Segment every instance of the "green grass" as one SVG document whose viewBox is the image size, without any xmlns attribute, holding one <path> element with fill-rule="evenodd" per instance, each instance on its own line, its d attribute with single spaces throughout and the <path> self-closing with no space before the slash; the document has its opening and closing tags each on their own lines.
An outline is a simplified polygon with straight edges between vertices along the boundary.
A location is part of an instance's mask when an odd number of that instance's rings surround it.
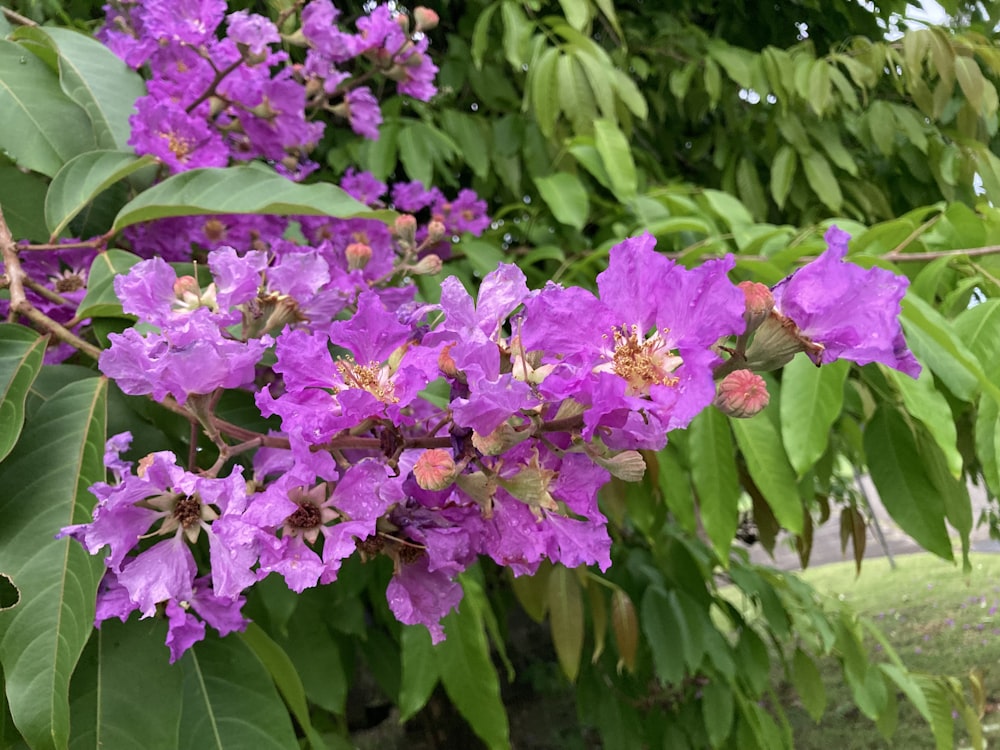
<svg viewBox="0 0 1000 750">
<path fill-rule="evenodd" d="M 986 694 L 986 713 L 982 720 L 989 747 L 1000 747 L 1000 555 L 979 554 L 971 556 L 973 571 L 967 576 L 959 568 L 925 553 L 896 557 L 897 568 L 893 571 L 885 558 L 864 561 L 860 577 L 855 577 L 854 562 L 834 564 L 803 572 L 801 576 L 819 590 L 849 603 L 854 610 L 878 624 L 910 670 L 957 676 L 968 686 L 970 670 L 980 669 Z M 899 728 L 887 744 L 871 721 L 864 717 L 853 704 L 839 668 L 832 660 L 821 665 L 828 698 L 827 713 L 817 726 L 802 709 L 793 690 L 785 685 L 780 691 L 795 732 L 796 747 L 805 750 L 849 750 L 887 747 L 905 749 L 935 748 L 929 726 L 905 700 L 900 701 Z M 960 720 L 955 747 L 965 746 Z M 872 639 L 871 645 L 876 654 L 880 648 Z"/>
</svg>

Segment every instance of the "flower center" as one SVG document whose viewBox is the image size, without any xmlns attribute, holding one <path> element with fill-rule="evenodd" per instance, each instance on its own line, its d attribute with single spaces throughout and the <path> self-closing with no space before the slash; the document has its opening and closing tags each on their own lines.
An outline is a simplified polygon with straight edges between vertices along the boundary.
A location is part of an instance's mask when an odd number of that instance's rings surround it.
<svg viewBox="0 0 1000 750">
<path fill-rule="evenodd" d="M 614 348 L 610 358 L 610 370 L 625 380 L 627 384 L 626 394 L 632 396 L 649 394 L 650 387 L 654 385 L 674 386 L 680 378 L 672 374 L 683 362 L 682 358 L 674 354 L 659 330 L 654 331 L 648 338 L 642 334 L 637 325 L 616 327 L 613 331 L 613 342 Z M 665 328 L 663 334 L 668 332 Z"/>
<path fill-rule="evenodd" d="M 388 369 L 375 362 L 371 362 L 367 365 L 360 365 L 341 358 L 336 364 L 337 369 L 346 384 L 367 391 L 380 401 L 384 403 L 397 403 L 400 399 L 395 395 L 393 383 L 388 379 Z"/>
<path fill-rule="evenodd" d="M 321 511 L 316 505 L 310 502 L 304 502 L 286 519 L 286 523 L 291 529 L 298 530 L 317 528 L 321 523 Z"/>
<path fill-rule="evenodd" d="M 174 509 L 174 516 L 179 524 L 185 529 L 189 528 L 201 522 L 202 514 L 202 505 L 199 499 L 193 496 L 185 496 L 178 500 Z"/>
<path fill-rule="evenodd" d="M 174 153 L 178 160 L 182 162 L 186 161 L 194 149 L 195 144 L 190 138 L 186 138 L 175 133 L 163 133 L 161 136 L 167 140 L 169 150 Z"/>
</svg>

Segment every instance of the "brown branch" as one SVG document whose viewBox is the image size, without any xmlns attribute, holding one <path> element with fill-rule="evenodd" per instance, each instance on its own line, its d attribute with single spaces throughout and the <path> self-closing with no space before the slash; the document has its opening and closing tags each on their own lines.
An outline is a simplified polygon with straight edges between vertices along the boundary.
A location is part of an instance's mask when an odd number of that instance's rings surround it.
<svg viewBox="0 0 1000 750">
<path fill-rule="evenodd" d="M 25 285 L 41 296 L 56 304 L 65 306 L 70 304 L 69 300 L 56 292 L 35 281 L 28 277 L 24 277 L 23 281 Z"/>
<path fill-rule="evenodd" d="M 1000 245 L 993 245 L 977 248 L 967 248 L 950 250 L 932 251 L 921 253 L 897 253 L 893 251 L 881 257 L 894 262 L 922 262 L 947 257 L 960 257 L 964 256 L 973 257 L 1000 254 Z"/>
<path fill-rule="evenodd" d="M 42 329 L 51 333 L 58 339 L 67 343 L 96 360 L 100 355 L 101 349 L 80 338 L 63 326 L 36 309 L 27 299 L 24 290 L 26 275 L 20 265 L 16 245 L 0 208 L 0 250 L 9 282 L 11 312 L 25 317 Z"/>
<path fill-rule="evenodd" d="M 62 243 L 56 243 L 34 244 L 23 241 L 17 243 L 17 249 L 20 251 L 45 251 L 87 248 L 101 249 L 106 245 L 111 233 L 99 235 L 88 240 L 82 241 Z"/>
<path fill-rule="evenodd" d="M 0 9 L 7 18 L 14 22 L 24 26 L 37 27 L 38 25 L 36 22 L 18 13 L 11 9 L 4 7 L 0 8 Z"/>
</svg>

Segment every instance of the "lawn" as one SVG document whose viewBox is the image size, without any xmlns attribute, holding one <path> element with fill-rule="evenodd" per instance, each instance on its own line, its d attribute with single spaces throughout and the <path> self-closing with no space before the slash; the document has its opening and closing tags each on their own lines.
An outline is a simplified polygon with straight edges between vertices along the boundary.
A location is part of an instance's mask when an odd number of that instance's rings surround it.
<svg viewBox="0 0 1000 750">
<path fill-rule="evenodd" d="M 925 553 L 896 557 L 896 570 L 891 569 L 886 558 L 865 560 L 860 577 L 856 577 L 853 562 L 828 565 L 801 573 L 817 589 L 849 603 L 855 610 L 878 624 L 910 670 L 955 675 L 968 685 L 970 671 L 979 670 L 986 696 L 983 726 L 989 747 L 1000 747 L 1000 555 L 980 554 L 972 556 L 972 572 L 966 575 L 957 567 Z M 796 738 L 796 747 L 804 750 L 836 748 L 842 750 L 891 747 L 905 749 L 935 748 L 929 727 L 912 706 L 901 700 L 899 727 L 889 744 L 880 736 L 873 723 L 860 714 L 852 702 L 839 670 L 832 662 L 823 668 L 828 698 L 828 710 L 821 723 L 815 724 L 797 703 L 793 689 L 783 690 Z M 956 747 L 966 746 L 961 728 L 956 730 Z M 878 652 L 881 647 L 872 641 L 872 648 Z"/>
</svg>

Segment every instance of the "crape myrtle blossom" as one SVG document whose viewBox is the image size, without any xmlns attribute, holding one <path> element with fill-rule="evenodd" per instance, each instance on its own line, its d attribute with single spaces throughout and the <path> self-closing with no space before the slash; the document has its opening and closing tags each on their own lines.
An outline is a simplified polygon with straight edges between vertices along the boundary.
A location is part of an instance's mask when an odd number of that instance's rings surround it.
<svg viewBox="0 0 1000 750">
<path fill-rule="evenodd" d="M 611 247 L 608 269 L 598 276 L 599 298 L 581 289 L 567 289 L 551 283 L 526 303 L 520 343 L 527 352 L 542 352 L 539 362 L 552 368 L 536 387 L 549 400 L 572 398 L 585 406 L 583 437 L 590 439 L 600 427 L 605 444 L 615 448 L 662 448 L 668 431 L 686 427 L 716 396 L 712 369 L 723 361 L 712 348 L 720 339 L 743 332 L 744 295 L 725 275 L 733 266 L 732 258 L 710 261 L 691 271 L 654 252 L 655 239 L 648 233 Z"/>
<path fill-rule="evenodd" d="M 877 267 L 869 269 L 845 262 L 849 234 L 832 225 L 824 235 L 829 248 L 819 257 L 780 282 L 772 289 L 774 308 L 770 316 L 756 332 L 753 343 L 747 353 L 748 365 L 758 369 L 772 369 L 788 362 L 795 353 L 804 351 L 817 366 L 841 359 L 849 360 L 861 365 L 876 361 L 913 377 L 919 376 L 921 367 L 907 347 L 899 321 L 900 305 L 909 283 L 907 278 Z"/>
</svg>

